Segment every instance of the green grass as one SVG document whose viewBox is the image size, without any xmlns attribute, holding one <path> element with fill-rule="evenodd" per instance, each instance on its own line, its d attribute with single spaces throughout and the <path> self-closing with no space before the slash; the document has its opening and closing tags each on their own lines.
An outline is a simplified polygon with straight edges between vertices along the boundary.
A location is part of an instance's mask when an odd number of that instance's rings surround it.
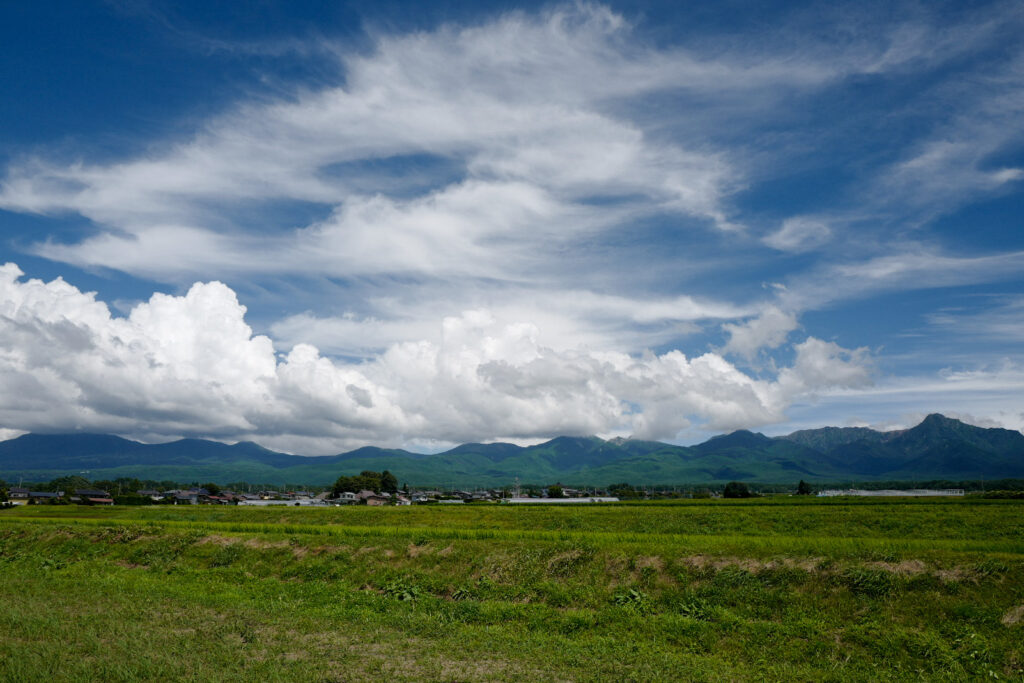
<svg viewBox="0 0 1024 683">
<path fill-rule="evenodd" d="M 511 680 L 937 680 L 1012 679 L 1024 677 L 1024 623 L 1006 624 L 1024 601 L 1023 503 L 956 502 L 851 504 L 764 501 L 739 503 L 521 508 L 495 506 L 315 509 L 30 507 L 0 513 L 0 680 L 254 680 Z"/>
</svg>

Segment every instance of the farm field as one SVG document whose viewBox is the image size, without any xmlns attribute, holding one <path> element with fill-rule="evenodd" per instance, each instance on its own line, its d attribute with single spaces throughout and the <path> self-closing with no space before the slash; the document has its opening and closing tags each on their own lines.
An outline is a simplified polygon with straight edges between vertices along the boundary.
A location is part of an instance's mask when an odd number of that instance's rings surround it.
<svg viewBox="0 0 1024 683">
<path fill-rule="evenodd" d="M 699 501 L 583 507 L 423 506 L 404 508 L 66 507 L 32 506 L 0 513 L 0 680 L 353 680 L 369 678 L 399 680 L 1024 680 L 1024 503 L 992 500 L 804 500 L 778 498 L 747 501 Z"/>
</svg>

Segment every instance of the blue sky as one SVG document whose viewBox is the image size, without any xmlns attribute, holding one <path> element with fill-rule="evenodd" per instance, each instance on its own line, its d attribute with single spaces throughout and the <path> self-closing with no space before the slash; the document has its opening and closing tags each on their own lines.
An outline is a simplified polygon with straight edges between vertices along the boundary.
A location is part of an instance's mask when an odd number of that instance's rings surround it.
<svg viewBox="0 0 1024 683">
<path fill-rule="evenodd" d="M 688 444 L 739 427 L 775 434 L 826 424 L 903 428 L 936 410 L 984 426 L 1024 428 L 1024 46 L 1020 3 L 416 3 L 179 3 L 125 2 L 67 3 L 60 9 L 11 2 L 0 9 L 0 265 L 0 437 L 31 431 L 101 431 L 152 441 L 188 436 L 253 441 L 293 453 L 330 453 L 369 443 L 432 450 L 469 440 L 535 441 L 561 434 L 632 435 Z"/>
</svg>

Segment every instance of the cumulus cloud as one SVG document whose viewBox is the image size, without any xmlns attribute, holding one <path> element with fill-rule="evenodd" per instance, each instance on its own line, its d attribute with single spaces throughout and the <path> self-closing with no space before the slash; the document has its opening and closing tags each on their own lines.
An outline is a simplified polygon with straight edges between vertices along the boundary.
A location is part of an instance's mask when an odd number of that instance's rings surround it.
<svg viewBox="0 0 1024 683">
<path fill-rule="evenodd" d="M 398 341 L 367 361 L 352 363 L 326 357 L 314 346 L 299 342 L 285 355 L 276 354 L 271 338 L 253 334 L 235 292 L 219 282 L 196 283 L 182 296 L 155 294 L 124 317 L 113 317 L 105 303 L 63 281 L 25 280 L 15 264 L 0 267 L 0 378 L 7 389 L 0 399 L 0 425 L 7 430 L 87 430 L 160 438 L 188 435 L 232 439 L 245 438 L 296 451 L 328 452 L 359 444 L 481 440 L 504 436 L 521 438 L 628 431 L 647 438 L 671 438 L 694 419 L 718 430 L 783 420 L 785 408 L 796 398 L 831 387 L 860 385 L 867 380 L 865 351 L 851 351 L 811 338 L 796 346 L 798 360 L 773 381 L 750 377 L 714 352 L 691 358 L 678 351 L 634 355 L 612 350 L 550 347 L 539 343 L 540 331 L 534 323 L 504 323 L 483 309 L 444 318 L 437 341 Z"/>
<path fill-rule="evenodd" d="M 833 342 L 827 342 L 810 336 L 804 341 L 793 346 L 796 351 L 796 359 L 793 366 L 779 371 L 778 383 L 783 392 L 789 395 L 797 395 L 814 392 L 820 389 L 840 387 L 847 388 L 861 388 L 872 384 L 869 350 L 865 347 L 852 350 L 845 349 Z"/>
<path fill-rule="evenodd" d="M 749 360 L 753 358 L 759 350 L 766 348 L 773 349 L 783 344 L 788 336 L 798 325 L 795 314 L 783 310 L 771 304 L 757 316 L 743 323 L 727 323 L 722 326 L 723 330 L 729 334 L 729 339 L 723 349 L 724 352 L 738 354 Z"/>
<path fill-rule="evenodd" d="M 572 347 L 613 348 L 631 352 L 669 343 L 682 336 L 699 331 L 701 323 L 745 316 L 754 311 L 750 307 L 688 296 L 634 296 L 599 294 L 585 290 L 554 290 L 535 287 L 503 287 L 499 293 L 485 286 L 470 289 L 423 285 L 415 296 L 373 302 L 377 315 L 358 315 L 354 312 L 336 316 L 325 316 L 306 311 L 272 323 L 270 330 L 275 338 L 287 346 L 303 342 L 313 343 L 328 354 L 367 358 L 402 340 L 419 339 L 439 343 L 441 329 L 437 321 L 451 314 L 454 301 L 462 304 L 454 310 L 487 309 L 498 324 L 512 325 L 524 320 L 530 320 L 538 330 L 538 343 L 557 349 Z"/>
</svg>

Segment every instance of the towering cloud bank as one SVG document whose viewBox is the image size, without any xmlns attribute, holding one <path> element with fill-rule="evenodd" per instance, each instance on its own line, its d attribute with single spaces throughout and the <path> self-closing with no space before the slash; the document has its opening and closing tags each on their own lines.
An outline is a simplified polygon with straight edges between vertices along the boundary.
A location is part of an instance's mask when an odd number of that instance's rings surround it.
<svg viewBox="0 0 1024 683">
<path fill-rule="evenodd" d="M 795 346 L 796 362 L 772 379 L 753 378 L 712 352 L 691 359 L 678 351 L 636 356 L 609 350 L 545 347 L 534 324 L 499 324 L 487 311 L 471 311 L 441 321 L 440 341 L 398 342 L 365 362 L 348 363 L 326 357 L 310 344 L 297 343 L 287 354 L 277 354 L 270 338 L 253 334 L 235 292 L 220 282 L 196 283 L 182 296 L 155 294 L 124 317 L 113 316 L 106 305 L 64 281 L 24 280 L 17 265 L 5 264 L 0 270 L 0 421 L 5 428 L 25 430 L 82 430 L 122 433 L 153 438 L 189 435 L 252 439 L 297 450 L 331 451 L 358 443 L 399 443 L 414 440 L 455 441 L 628 431 L 648 438 L 670 438 L 695 418 L 716 429 L 776 422 L 793 399 L 830 387 L 863 385 L 869 381 L 865 354 L 811 338 Z"/>
</svg>

